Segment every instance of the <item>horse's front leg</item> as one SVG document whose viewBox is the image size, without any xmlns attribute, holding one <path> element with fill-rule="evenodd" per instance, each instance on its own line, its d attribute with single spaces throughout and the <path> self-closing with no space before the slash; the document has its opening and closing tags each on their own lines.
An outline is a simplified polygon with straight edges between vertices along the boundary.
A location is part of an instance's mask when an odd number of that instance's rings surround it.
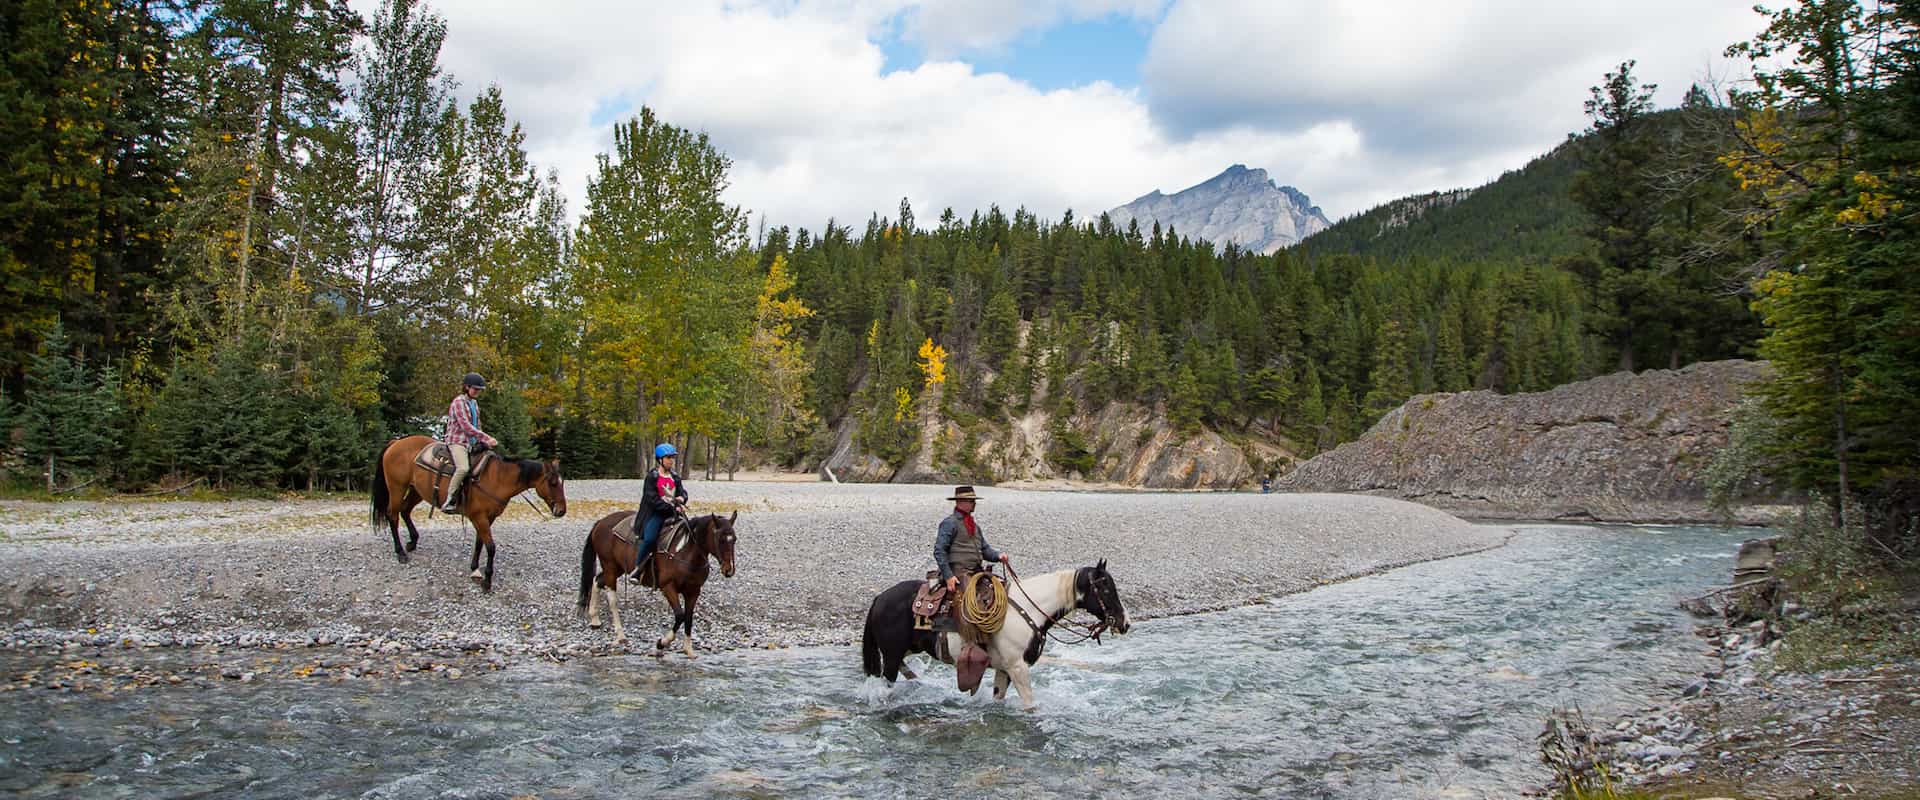
<svg viewBox="0 0 1920 800">
<path fill-rule="evenodd" d="M 1006 669 L 995 667 L 994 689 L 993 696 L 996 701 L 1000 701 L 1005 699 L 1008 687 L 1011 681 L 1010 675 Z"/>
<path fill-rule="evenodd" d="M 1014 686 L 1018 692 L 1024 704 L 1024 710 L 1032 711 L 1037 708 L 1031 684 L 1031 678 L 1028 666 L 1022 659 L 1015 658 L 1006 670 Z M 996 685 L 1000 685 L 1000 680 L 997 676 Z"/>
<path fill-rule="evenodd" d="M 668 635 L 656 641 L 656 657 L 663 656 L 665 651 L 671 647 L 678 635 L 679 627 L 679 622 L 682 612 L 678 591 L 671 585 L 661 586 L 660 590 L 671 610 L 673 619 Z"/>
<path fill-rule="evenodd" d="M 685 633 L 684 652 L 688 659 L 696 658 L 693 642 L 693 624 L 694 612 L 700 592 L 700 588 L 696 586 L 686 590 L 686 607 L 683 622 L 679 623 Z"/>
</svg>

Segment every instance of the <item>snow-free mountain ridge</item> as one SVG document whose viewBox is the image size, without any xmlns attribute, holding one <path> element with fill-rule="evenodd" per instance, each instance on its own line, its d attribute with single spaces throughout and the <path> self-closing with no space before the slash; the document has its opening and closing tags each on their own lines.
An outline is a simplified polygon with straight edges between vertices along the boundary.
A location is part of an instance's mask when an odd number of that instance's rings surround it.
<svg viewBox="0 0 1920 800">
<path fill-rule="evenodd" d="M 1124 226 L 1136 219 L 1144 230 L 1157 221 L 1163 229 L 1171 228 L 1183 236 L 1211 241 L 1220 246 L 1231 242 L 1246 250 L 1269 254 L 1329 227 L 1331 223 L 1306 195 L 1294 187 L 1277 185 L 1264 170 L 1235 164 L 1211 179 L 1171 195 L 1156 190 L 1108 213 L 1115 225 Z"/>
</svg>

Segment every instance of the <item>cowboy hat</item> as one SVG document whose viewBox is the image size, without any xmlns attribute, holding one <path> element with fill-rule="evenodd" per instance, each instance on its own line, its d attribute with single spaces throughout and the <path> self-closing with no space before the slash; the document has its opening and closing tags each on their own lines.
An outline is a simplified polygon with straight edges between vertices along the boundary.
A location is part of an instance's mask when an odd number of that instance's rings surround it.
<svg viewBox="0 0 1920 800">
<path fill-rule="evenodd" d="M 966 486 L 957 486 L 953 491 L 953 496 L 946 498 L 951 501 L 968 500 L 976 500 L 980 499 L 976 494 L 973 486 L 968 485 Z"/>
</svg>

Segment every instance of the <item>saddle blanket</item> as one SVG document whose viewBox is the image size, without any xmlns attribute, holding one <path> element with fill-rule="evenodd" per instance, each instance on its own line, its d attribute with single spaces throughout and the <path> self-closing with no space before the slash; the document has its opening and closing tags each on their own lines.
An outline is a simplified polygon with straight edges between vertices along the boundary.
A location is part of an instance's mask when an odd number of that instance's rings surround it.
<svg viewBox="0 0 1920 800">
<path fill-rule="evenodd" d="M 664 524 L 660 539 L 656 544 L 656 550 L 663 552 L 676 552 L 690 539 L 690 533 L 684 520 L 677 519 Z M 632 544 L 637 541 L 636 522 L 640 516 L 636 514 L 627 517 L 616 523 L 612 530 L 613 535 L 622 542 Z"/>
<path fill-rule="evenodd" d="M 422 449 L 416 457 L 414 464 L 441 476 L 451 476 L 455 471 L 455 466 L 447 443 L 436 441 L 431 445 Z M 492 456 L 490 450 L 475 454 L 470 452 L 470 466 L 473 474 L 479 474 L 486 459 Z"/>
</svg>

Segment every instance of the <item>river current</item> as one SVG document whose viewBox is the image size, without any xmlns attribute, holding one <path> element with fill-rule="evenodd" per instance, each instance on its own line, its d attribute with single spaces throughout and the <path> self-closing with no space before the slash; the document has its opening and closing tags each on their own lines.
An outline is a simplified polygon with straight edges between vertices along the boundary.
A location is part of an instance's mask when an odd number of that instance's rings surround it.
<svg viewBox="0 0 1920 800">
<path fill-rule="evenodd" d="M 8 693 L 0 707 L 0 791 L 30 797 L 468 798 L 646 796 L 771 797 L 1512 797 L 1544 781 L 1534 740 L 1549 709 L 1576 705 L 1601 720 L 1648 702 L 1708 666 L 1676 599 L 1726 581 L 1741 533 L 1688 527 L 1521 526 L 1507 547 L 1391 571 L 1220 613 L 1137 622 L 1130 634 L 1068 647 L 1052 645 L 1034 673 L 1040 709 L 1032 714 L 988 697 L 957 694 L 949 667 L 914 664 L 922 677 L 890 687 L 861 675 L 858 649 L 845 646 L 707 654 L 693 662 L 642 656 L 526 664 L 464 678 L 344 681 L 284 679 L 212 688 L 164 687 L 104 697 L 36 690 Z"/>
</svg>

